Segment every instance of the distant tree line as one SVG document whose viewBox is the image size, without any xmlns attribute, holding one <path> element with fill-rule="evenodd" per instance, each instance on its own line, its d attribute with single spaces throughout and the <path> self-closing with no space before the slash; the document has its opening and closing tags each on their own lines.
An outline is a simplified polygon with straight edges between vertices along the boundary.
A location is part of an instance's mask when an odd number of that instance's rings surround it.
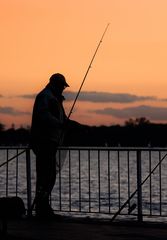
<svg viewBox="0 0 167 240">
<path fill-rule="evenodd" d="M 144 118 L 128 119 L 123 126 L 119 125 L 103 126 L 92 126 L 84 125 L 81 127 L 68 129 L 65 140 L 64 145 L 75 146 L 125 146 L 123 147 L 131 146 L 138 147 L 136 146 L 144 147 L 148 146 L 157 147 L 163 147 L 167 146 L 167 124 L 159 124 L 151 123 L 150 121 L 143 117 Z M 25 128 L 21 127 L 17 129 L 13 126 L 6 130 L 4 125 L 0 123 L 0 145 L 28 145 L 30 141 L 30 127 Z"/>
<path fill-rule="evenodd" d="M 20 145 L 28 145 L 30 140 L 30 129 L 29 127 L 25 128 L 21 126 L 20 128 L 15 129 L 14 123 L 10 128 L 6 129 L 5 130 L 5 125 L 0 123 L 0 145 L 2 146 L 7 145 L 5 146 Z"/>
</svg>

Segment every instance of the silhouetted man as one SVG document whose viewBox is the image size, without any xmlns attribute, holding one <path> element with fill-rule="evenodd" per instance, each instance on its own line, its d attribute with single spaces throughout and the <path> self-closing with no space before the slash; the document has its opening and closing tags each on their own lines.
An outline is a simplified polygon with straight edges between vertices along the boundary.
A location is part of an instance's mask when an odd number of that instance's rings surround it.
<svg viewBox="0 0 167 240">
<path fill-rule="evenodd" d="M 49 82 L 46 86 L 36 97 L 33 110 L 32 122 L 31 131 L 31 140 L 32 148 L 36 156 L 36 170 L 37 174 L 36 187 L 36 195 L 34 203 L 35 203 L 36 215 L 40 217 L 54 217 L 55 215 L 49 203 L 49 197 L 51 193 L 55 183 L 56 177 L 56 161 L 55 159 L 57 148 L 63 140 L 63 136 L 62 132 L 66 124 L 67 118 L 63 107 L 63 103 L 64 97 L 62 94 L 64 89 L 69 86 L 62 74 L 57 73 L 50 76 Z M 75 121 L 68 120 L 68 122 L 73 122 Z"/>
</svg>

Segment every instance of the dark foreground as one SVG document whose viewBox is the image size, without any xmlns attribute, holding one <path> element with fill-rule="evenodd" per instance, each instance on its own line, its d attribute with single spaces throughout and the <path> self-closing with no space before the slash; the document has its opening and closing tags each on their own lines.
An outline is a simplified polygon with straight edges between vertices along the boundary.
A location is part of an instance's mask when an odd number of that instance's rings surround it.
<svg viewBox="0 0 167 240">
<path fill-rule="evenodd" d="M 75 219 L 56 221 L 41 221 L 34 219 L 25 219 L 21 220 L 17 220 L 8 222 L 8 231 L 5 239 L 10 240 L 110 240 L 120 240 L 124 239 L 129 240 L 167 240 L 167 224 L 163 223 L 139 223 L 131 221 L 117 222 L 112 223 L 104 221 L 98 221 L 86 219 L 82 220 Z"/>
</svg>

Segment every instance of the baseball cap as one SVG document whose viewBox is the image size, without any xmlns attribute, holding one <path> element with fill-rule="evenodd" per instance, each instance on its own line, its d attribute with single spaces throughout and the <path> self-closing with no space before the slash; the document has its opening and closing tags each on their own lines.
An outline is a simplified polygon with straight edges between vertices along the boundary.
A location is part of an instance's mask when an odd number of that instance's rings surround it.
<svg viewBox="0 0 167 240">
<path fill-rule="evenodd" d="M 56 73 L 52 75 L 49 80 L 50 80 L 50 83 L 56 85 L 62 85 L 66 87 L 69 87 L 68 83 L 67 83 L 65 78 L 62 74 L 58 73 Z"/>
</svg>

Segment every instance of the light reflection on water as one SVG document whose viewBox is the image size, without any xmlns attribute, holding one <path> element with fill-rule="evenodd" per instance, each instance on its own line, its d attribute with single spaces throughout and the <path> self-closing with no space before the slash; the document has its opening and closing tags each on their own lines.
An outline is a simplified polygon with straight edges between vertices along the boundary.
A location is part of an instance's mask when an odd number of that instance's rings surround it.
<svg viewBox="0 0 167 240">
<path fill-rule="evenodd" d="M 128 156 L 128 151 L 123 151 L 119 152 L 119 162 L 118 159 L 118 151 L 104 151 L 92 150 L 89 152 L 85 150 L 78 151 L 72 150 L 67 153 L 64 165 L 61 171 L 58 175 L 52 196 L 52 205 L 55 210 L 68 211 L 94 212 L 109 213 L 113 213 L 117 211 L 119 206 L 121 206 L 137 188 L 137 174 L 136 151 L 130 151 Z M 159 165 L 155 171 L 142 186 L 143 212 L 144 214 L 153 215 L 159 215 L 161 211 L 161 215 L 167 215 L 167 158 L 164 158 L 160 168 Z M 0 169 L 0 195 L 5 197 L 6 193 L 10 196 L 15 195 L 17 186 L 17 194 L 26 202 L 27 187 L 26 176 L 26 160 L 24 153 Z M 150 172 L 167 152 L 163 151 L 159 157 L 159 151 L 151 152 L 151 156 L 148 151 L 143 151 L 141 155 L 142 177 L 142 182 L 150 173 Z M 32 181 L 32 197 L 34 197 L 35 187 L 35 156 L 31 151 L 31 165 L 32 169 L 31 173 Z M 0 164 L 6 161 L 7 155 L 5 150 L 1 150 L 0 155 Z M 18 153 L 14 150 L 10 150 L 8 153 L 8 159 Z M 136 194 L 131 201 L 131 204 L 137 203 Z M 123 213 L 128 211 L 128 206 L 121 212 Z M 137 209 L 135 209 L 133 213 L 137 213 Z M 5 186 L 7 181 L 8 188 Z M 8 174 L 5 172 L 8 168 Z M 18 160 L 18 165 L 16 164 Z M 18 173 L 18 178 L 16 177 Z"/>
</svg>

